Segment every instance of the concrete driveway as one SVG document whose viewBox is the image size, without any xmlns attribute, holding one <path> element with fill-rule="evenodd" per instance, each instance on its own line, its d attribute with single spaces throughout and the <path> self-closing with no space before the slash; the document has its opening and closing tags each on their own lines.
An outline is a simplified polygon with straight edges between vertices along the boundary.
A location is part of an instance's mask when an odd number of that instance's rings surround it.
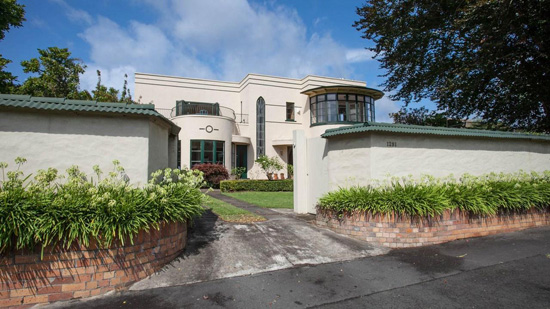
<svg viewBox="0 0 550 309">
<path fill-rule="evenodd" d="M 299 266 L 350 260 L 358 258 L 384 254 L 389 250 L 363 242 L 318 227 L 312 224 L 312 216 L 296 215 L 289 209 L 277 210 L 263 209 L 222 195 L 218 192 L 211 192 L 210 195 L 264 216 L 268 221 L 246 224 L 224 222 L 211 212 L 207 212 L 203 217 L 196 221 L 189 235 L 187 248 L 181 256 L 152 276 L 133 285 L 130 290 L 141 290 L 160 287 L 175 286 L 230 277 L 247 275 Z"/>
</svg>

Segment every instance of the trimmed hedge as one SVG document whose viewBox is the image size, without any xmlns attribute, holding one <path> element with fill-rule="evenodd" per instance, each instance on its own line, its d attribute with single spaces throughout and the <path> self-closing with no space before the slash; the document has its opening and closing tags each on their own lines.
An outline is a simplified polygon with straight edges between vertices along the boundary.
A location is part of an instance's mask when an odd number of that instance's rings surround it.
<svg viewBox="0 0 550 309">
<path fill-rule="evenodd" d="M 220 188 L 222 192 L 250 191 L 276 192 L 277 191 L 293 191 L 293 179 L 281 180 L 252 180 L 246 179 L 244 180 L 228 180 L 220 182 Z"/>
</svg>

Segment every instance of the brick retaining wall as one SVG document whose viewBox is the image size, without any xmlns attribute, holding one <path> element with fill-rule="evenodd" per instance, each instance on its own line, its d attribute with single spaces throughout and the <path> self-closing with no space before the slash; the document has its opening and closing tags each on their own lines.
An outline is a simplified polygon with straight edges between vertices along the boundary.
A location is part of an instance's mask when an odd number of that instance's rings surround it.
<svg viewBox="0 0 550 309">
<path fill-rule="evenodd" d="M 98 249 L 97 245 L 91 244 L 87 247 L 75 245 L 68 250 L 56 248 L 45 248 L 43 259 L 40 258 L 40 247 L 33 252 L 20 251 L 0 256 L 0 307 L 23 307 L 69 299 L 90 297 L 105 293 L 112 290 L 118 290 L 126 288 L 133 283 L 150 275 L 178 256 L 185 247 L 187 238 L 187 223 L 169 223 L 160 225 L 160 230 L 141 231 L 134 239 L 134 245 L 127 242 L 125 247 L 119 244 L 112 246 L 108 249 Z"/>
<path fill-rule="evenodd" d="M 339 220 L 334 212 L 317 209 L 316 224 L 328 228 L 336 232 L 366 241 L 373 242 L 392 248 L 421 246 L 442 243 L 464 238 L 476 237 L 515 231 L 532 227 L 550 225 L 550 208 L 545 211 L 533 210 L 524 213 L 504 214 L 493 216 L 474 216 L 458 211 L 446 211 L 440 216 L 429 218 L 389 215 L 373 215 L 363 212 L 359 212 L 352 214 L 344 214 Z"/>
</svg>

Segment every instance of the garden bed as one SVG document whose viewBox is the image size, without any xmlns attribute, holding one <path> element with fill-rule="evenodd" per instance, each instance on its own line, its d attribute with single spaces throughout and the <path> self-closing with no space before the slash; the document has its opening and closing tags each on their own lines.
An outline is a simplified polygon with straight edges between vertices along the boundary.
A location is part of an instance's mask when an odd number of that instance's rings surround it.
<svg viewBox="0 0 550 309">
<path fill-rule="evenodd" d="M 546 210 L 533 209 L 520 213 L 504 213 L 488 216 L 476 216 L 457 210 L 446 210 L 440 215 L 433 217 L 415 217 L 392 214 L 379 214 L 375 215 L 365 212 L 360 212 L 340 214 L 330 210 L 318 210 L 316 217 L 317 225 L 328 228 L 338 233 L 350 236 L 365 241 L 377 243 L 384 246 L 394 248 L 413 247 L 436 244 L 466 238 L 484 236 L 521 230 L 527 228 L 550 225 L 550 212 Z"/>
<path fill-rule="evenodd" d="M 159 225 L 160 229 L 141 230 L 134 238 L 133 245 L 127 239 L 126 246 L 117 241 L 107 248 L 101 248 L 92 241 L 88 246 L 73 245 L 66 249 L 60 246 L 45 248 L 41 259 L 41 247 L 34 250 L 18 250 L 0 256 L 0 307 L 40 304 L 99 295 L 114 290 L 124 289 L 135 282 L 145 278 L 161 268 L 180 254 L 185 247 L 187 236 L 187 223 L 173 222 Z"/>
<path fill-rule="evenodd" d="M 93 296 L 115 289 L 121 289 L 136 281 L 148 276 L 178 255 L 185 248 L 188 222 L 205 210 L 201 206 L 205 196 L 200 190 L 204 178 L 200 171 L 166 169 L 153 172 L 150 182 L 142 187 L 131 186 L 123 169 L 115 159 L 113 171 L 104 178 L 98 166 L 94 167 L 95 177 L 86 175 L 75 166 L 68 169 L 66 175 L 59 175 L 56 169 L 38 170 L 33 177 L 23 175 L 19 168 L 27 161 L 22 158 L 16 158 L 16 169 L 7 170 L 8 164 L 0 161 L 0 270 L 0 307 L 30 305 Z"/>
<path fill-rule="evenodd" d="M 365 187 L 340 188 L 321 197 L 317 209 L 317 224 L 347 235 L 374 242 L 390 247 L 404 247 L 419 246 L 440 243 L 463 238 L 482 236 L 550 224 L 550 172 L 538 173 L 529 173 L 519 172 L 512 174 L 491 174 L 479 176 L 464 175 L 458 180 L 451 177 L 441 179 L 425 176 L 418 180 L 410 178 L 393 178 L 388 181 Z"/>
</svg>

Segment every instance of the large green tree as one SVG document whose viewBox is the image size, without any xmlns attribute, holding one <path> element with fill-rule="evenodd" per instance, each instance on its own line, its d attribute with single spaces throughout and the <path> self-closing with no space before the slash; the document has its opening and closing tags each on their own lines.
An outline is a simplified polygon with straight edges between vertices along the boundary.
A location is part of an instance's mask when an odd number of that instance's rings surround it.
<svg viewBox="0 0 550 309">
<path fill-rule="evenodd" d="M 33 96 L 54 97 L 63 97 L 73 99 L 80 99 L 81 95 L 79 88 L 80 79 L 79 75 L 84 73 L 86 67 L 78 58 L 71 58 L 71 54 L 67 48 L 50 47 L 44 50 L 38 49 L 40 56 L 39 58 L 34 58 L 21 62 L 24 73 L 36 73 L 38 76 L 29 77 L 20 87 L 19 92 L 23 94 L 28 94 Z"/>
<path fill-rule="evenodd" d="M 502 123 L 511 128 L 550 132 L 550 0 L 526 0 L 522 1 L 508 0 L 445 0 L 441 1 L 421 0 L 403 0 L 397 1 L 367 0 L 366 4 L 356 10 L 360 18 L 354 25 L 363 34 L 363 38 L 371 40 L 376 44 L 372 48 L 386 73 L 385 90 L 394 92 L 391 99 L 402 100 L 407 104 L 427 98 L 437 103 L 440 110 L 446 110 L 449 116 L 462 118 L 477 117 L 488 123 Z"/>
<path fill-rule="evenodd" d="M 394 113 L 390 113 L 389 116 L 393 119 L 394 123 L 402 124 L 421 125 L 427 126 L 446 127 L 453 127 L 457 128 L 466 126 L 464 122 L 460 119 L 454 118 L 449 117 L 446 112 L 431 111 L 424 107 L 416 108 L 409 108 L 403 107 L 398 111 Z"/>
<path fill-rule="evenodd" d="M 0 0 L 0 41 L 4 39 L 6 32 L 13 27 L 21 27 L 24 20 L 25 20 L 24 15 L 25 14 L 24 5 L 19 4 L 14 0 Z M 4 59 L 0 53 L 0 93 L 9 93 L 13 92 L 16 86 L 15 83 L 17 77 L 10 72 L 5 71 L 6 65 L 12 62 L 5 58 Z"/>
</svg>

